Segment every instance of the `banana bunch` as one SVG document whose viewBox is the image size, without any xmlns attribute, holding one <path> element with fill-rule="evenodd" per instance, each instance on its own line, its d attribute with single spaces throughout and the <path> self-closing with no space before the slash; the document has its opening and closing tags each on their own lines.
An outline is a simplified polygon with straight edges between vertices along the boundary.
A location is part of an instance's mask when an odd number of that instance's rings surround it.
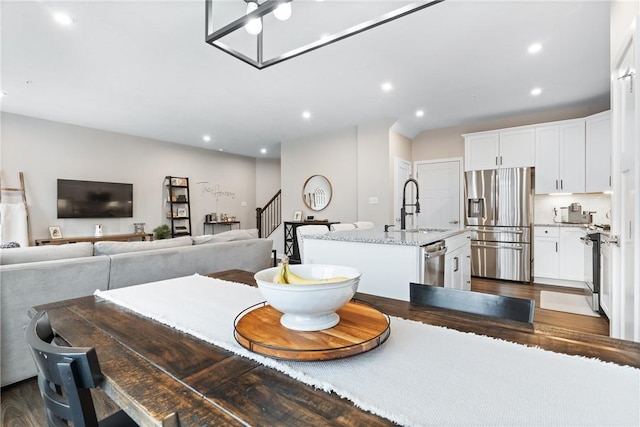
<svg viewBox="0 0 640 427">
<path fill-rule="evenodd" d="M 313 284 L 330 283 L 348 280 L 348 277 L 335 277 L 323 279 L 306 279 L 292 272 L 289 267 L 289 260 L 287 256 L 284 256 L 277 272 L 273 279 L 273 283 L 284 284 Z"/>
</svg>

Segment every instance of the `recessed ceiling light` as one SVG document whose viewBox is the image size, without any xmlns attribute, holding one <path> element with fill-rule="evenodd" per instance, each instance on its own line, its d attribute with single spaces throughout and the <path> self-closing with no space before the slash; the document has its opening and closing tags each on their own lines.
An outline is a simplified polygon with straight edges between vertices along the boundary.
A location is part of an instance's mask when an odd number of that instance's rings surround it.
<svg viewBox="0 0 640 427">
<path fill-rule="evenodd" d="M 204 135 L 203 137 L 203 141 L 208 142 L 212 141 L 211 140 L 211 137 L 208 135 Z"/>
<path fill-rule="evenodd" d="M 423 117 L 424 115 L 424 111 L 422 110 L 417 110 L 415 114 L 418 117 Z"/>
<path fill-rule="evenodd" d="M 219 148 L 220 153 L 221 152 L 225 150 L 223 148 Z"/>
<path fill-rule="evenodd" d="M 531 44 L 528 48 L 528 52 L 532 54 L 535 53 L 539 52 L 542 48 L 542 44 L 538 43 L 533 43 L 535 44 Z"/>
<path fill-rule="evenodd" d="M 541 94 L 542 90 L 539 88 L 536 88 L 532 89 L 531 92 L 530 92 L 532 96 L 537 96 Z"/>
<path fill-rule="evenodd" d="M 384 92 L 388 92 L 392 90 L 393 88 L 392 84 L 389 82 L 384 82 L 381 86 L 381 87 Z"/>
<path fill-rule="evenodd" d="M 305 111 L 302 113 L 302 117 L 305 119 L 310 119 L 311 117 L 311 113 L 309 111 Z"/>
<path fill-rule="evenodd" d="M 260 150 L 262 154 L 266 154 L 267 152 L 266 148 L 263 148 Z"/>
<path fill-rule="evenodd" d="M 63 25 L 70 25 L 74 23 L 74 21 L 70 16 L 66 14 L 61 12 L 58 12 L 53 15 L 54 20 L 60 24 Z"/>
</svg>

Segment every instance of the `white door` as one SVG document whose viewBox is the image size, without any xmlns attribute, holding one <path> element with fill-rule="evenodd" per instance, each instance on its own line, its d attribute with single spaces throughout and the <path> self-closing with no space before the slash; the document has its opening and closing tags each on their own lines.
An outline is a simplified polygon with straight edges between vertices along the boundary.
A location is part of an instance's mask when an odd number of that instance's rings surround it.
<svg viewBox="0 0 640 427">
<path fill-rule="evenodd" d="M 638 123 L 635 99 L 638 95 L 638 81 L 635 77 L 635 72 L 638 68 L 637 46 L 640 29 L 636 28 L 621 56 L 614 66 L 612 90 L 613 94 L 612 110 L 613 118 L 613 157 L 612 234 L 618 236 L 620 247 L 612 246 L 613 270 L 611 312 L 611 336 L 640 342 L 640 273 L 638 269 L 640 254 L 640 231 L 637 226 L 640 213 L 640 198 L 635 194 L 640 188 L 638 184 L 638 166 L 640 154 L 637 150 L 635 129 Z"/>
<path fill-rule="evenodd" d="M 411 163 L 407 160 L 396 157 L 394 159 L 394 209 L 393 214 L 395 229 L 400 230 L 400 210 L 402 206 L 403 188 L 404 184 L 411 176 Z"/>
<path fill-rule="evenodd" d="M 461 195 L 462 191 L 461 182 L 461 160 L 455 159 L 451 160 L 430 162 L 416 162 L 416 178 L 419 184 L 420 206 L 421 210 L 418 216 L 418 228 L 461 229 Z"/>
</svg>

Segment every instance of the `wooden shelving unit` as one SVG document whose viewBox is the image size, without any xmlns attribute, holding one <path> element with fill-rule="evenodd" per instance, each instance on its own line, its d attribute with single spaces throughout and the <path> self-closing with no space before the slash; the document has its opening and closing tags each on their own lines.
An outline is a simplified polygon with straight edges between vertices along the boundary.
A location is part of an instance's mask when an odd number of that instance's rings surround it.
<svg viewBox="0 0 640 427">
<path fill-rule="evenodd" d="M 167 217 L 170 222 L 171 235 L 174 237 L 191 235 L 190 195 L 189 188 L 189 178 L 185 177 L 166 176 L 165 181 L 165 185 L 167 189 L 167 196 L 166 200 L 167 210 Z"/>
</svg>

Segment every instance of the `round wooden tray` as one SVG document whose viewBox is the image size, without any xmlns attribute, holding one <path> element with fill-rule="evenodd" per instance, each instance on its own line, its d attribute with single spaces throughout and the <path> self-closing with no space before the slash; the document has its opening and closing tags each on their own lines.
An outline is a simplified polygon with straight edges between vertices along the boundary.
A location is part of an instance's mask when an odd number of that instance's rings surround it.
<svg viewBox="0 0 640 427">
<path fill-rule="evenodd" d="M 369 304 L 356 300 L 352 300 L 336 312 L 340 317 L 340 322 L 334 327 L 319 331 L 295 331 L 282 326 L 280 322 L 281 313 L 265 302 L 247 308 L 237 316 L 234 322 L 234 335 L 238 343 L 252 352 L 279 359 L 311 361 L 329 360 L 343 358 L 363 353 L 379 346 L 386 341 L 390 333 L 390 322 L 388 316 Z"/>
</svg>

